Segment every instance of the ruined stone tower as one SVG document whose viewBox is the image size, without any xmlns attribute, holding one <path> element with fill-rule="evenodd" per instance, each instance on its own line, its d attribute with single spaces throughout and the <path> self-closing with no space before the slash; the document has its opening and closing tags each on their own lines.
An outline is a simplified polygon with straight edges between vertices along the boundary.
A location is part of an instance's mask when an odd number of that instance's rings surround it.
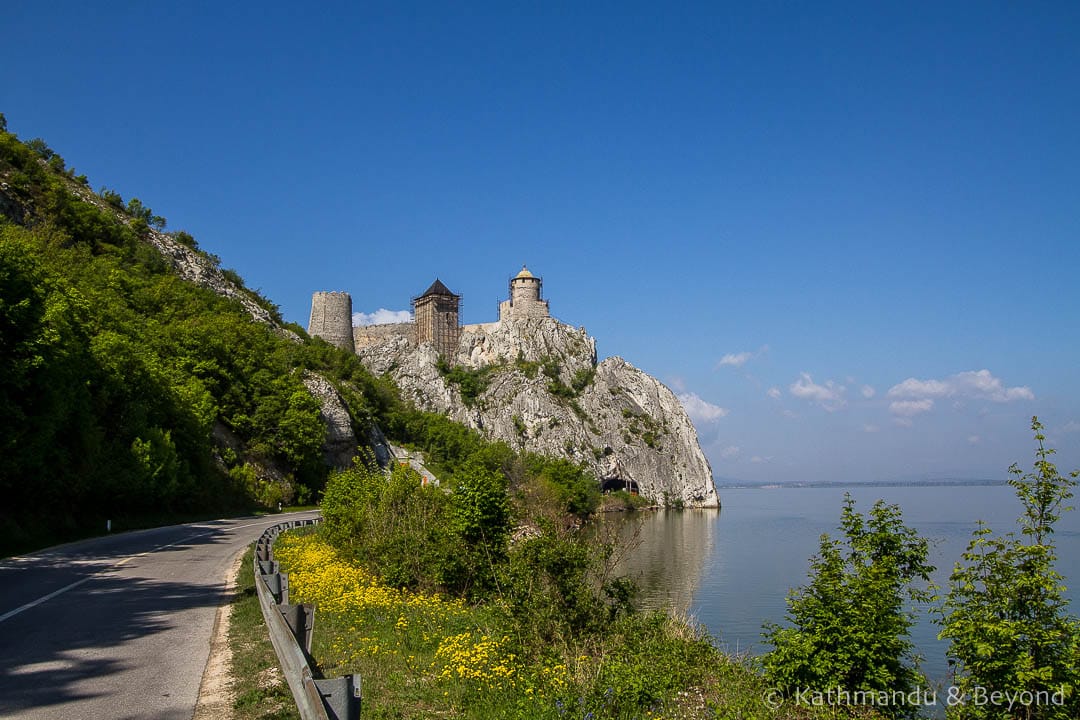
<svg viewBox="0 0 1080 720">
<path fill-rule="evenodd" d="M 499 310 L 500 321 L 504 319 L 521 318 L 550 317 L 550 313 L 548 301 L 542 299 L 542 278 L 535 276 L 523 265 L 522 270 L 509 281 L 509 299 L 500 303 Z"/>
<path fill-rule="evenodd" d="M 323 338 L 328 342 L 343 349 L 354 351 L 351 296 L 344 292 L 314 292 L 312 298 L 312 303 L 308 331 L 310 335 Z"/>
<path fill-rule="evenodd" d="M 431 342 L 438 353 L 451 363 L 457 352 L 461 331 L 459 320 L 460 296 L 451 292 L 440 280 L 436 279 L 432 285 L 421 295 L 412 299 L 417 343 Z"/>
</svg>

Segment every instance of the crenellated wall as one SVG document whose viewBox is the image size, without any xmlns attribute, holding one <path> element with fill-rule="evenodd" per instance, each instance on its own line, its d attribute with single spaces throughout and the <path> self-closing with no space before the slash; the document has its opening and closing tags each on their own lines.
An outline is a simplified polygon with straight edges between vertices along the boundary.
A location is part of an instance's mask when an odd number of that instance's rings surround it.
<svg viewBox="0 0 1080 720">
<path fill-rule="evenodd" d="M 367 347 L 384 343 L 397 338 L 403 338 L 415 346 L 416 334 L 415 324 L 411 322 L 400 323 L 353 327 L 354 342 L 355 350 L 358 352 Z"/>
</svg>

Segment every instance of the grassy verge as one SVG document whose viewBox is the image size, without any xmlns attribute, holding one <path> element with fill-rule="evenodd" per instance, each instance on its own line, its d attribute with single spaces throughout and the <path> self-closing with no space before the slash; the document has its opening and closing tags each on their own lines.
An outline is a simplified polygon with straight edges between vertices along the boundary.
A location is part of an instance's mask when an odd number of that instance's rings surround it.
<svg viewBox="0 0 1080 720">
<path fill-rule="evenodd" d="M 637 613 L 614 620 L 604 635 L 573 643 L 555 643 L 540 647 L 500 606 L 500 601 L 471 606 L 458 599 L 390 588 L 368 571 L 344 560 L 314 532 L 285 534 L 276 543 L 275 556 L 289 574 L 292 601 L 317 603 L 313 653 L 324 677 L 359 672 L 364 682 L 364 718 L 463 718 L 490 720 L 507 718 L 599 720 L 603 718 L 738 719 L 808 718 L 816 715 L 804 708 L 792 713 L 768 709 L 764 679 L 744 662 L 723 654 L 697 625 L 660 613 Z"/>
<path fill-rule="evenodd" d="M 229 632 L 229 642 L 232 653 L 233 690 L 235 694 L 234 717 L 243 720 L 299 720 L 299 714 L 286 682 L 278 666 L 278 660 L 269 639 L 256 592 L 253 568 L 253 549 L 249 547 L 242 560 L 233 601 Z"/>
<path fill-rule="evenodd" d="M 647 509 L 654 507 L 653 503 L 647 498 L 621 490 L 610 492 L 602 496 L 597 512 L 632 512 Z"/>
</svg>

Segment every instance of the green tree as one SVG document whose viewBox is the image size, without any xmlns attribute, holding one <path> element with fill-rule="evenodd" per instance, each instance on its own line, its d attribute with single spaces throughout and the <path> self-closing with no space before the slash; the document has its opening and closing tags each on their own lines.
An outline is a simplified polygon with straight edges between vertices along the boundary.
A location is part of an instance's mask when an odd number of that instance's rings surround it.
<svg viewBox="0 0 1080 720">
<path fill-rule="evenodd" d="M 773 648 L 763 659 L 767 678 L 775 687 L 789 695 L 801 690 L 865 692 L 907 693 L 919 687 L 923 679 L 917 668 L 909 633 L 914 616 L 906 601 L 928 602 L 929 591 L 915 584 L 919 580 L 929 583 L 928 542 L 904 524 L 899 506 L 877 501 L 866 518 L 855 510 L 855 501 L 846 494 L 840 526 L 845 543 L 822 534 L 819 552 L 811 561 L 809 585 L 792 591 L 787 600 L 789 627 L 766 623 L 764 635 Z M 893 702 L 875 703 L 885 715 L 898 716 L 913 714 L 917 707 Z"/>
<path fill-rule="evenodd" d="M 1034 417 L 1031 425 L 1037 445 L 1033 472 L 1023 473 L 1015 463 L 1010 469 L 1012 485 L 1024 509 L 1018 520 L 1020 535 L 993 536 L 991 529 L 980 522 L 965 553 L 951 575 L 950 586 L 936 621 L 942 628 L 939 637 L 951 641 L 947 655 L 955 673 L 955 685 L 968 701 L 951 709 L 954 717 L 975 718 L 1060 719 L 1080 717 L 1080 622 L 1068 613 L 1063 578 L 1056 570 L 1056 552 L 1053 538 L 1054 526 L 1067 507 L 1080 470 L 1063 477 L 1050 460 L 1055 451 L 1044 446 L 1043 425 Z M 991 702 L 992 692 L 1018 700 L 1012 704 Z"/>
</svg>

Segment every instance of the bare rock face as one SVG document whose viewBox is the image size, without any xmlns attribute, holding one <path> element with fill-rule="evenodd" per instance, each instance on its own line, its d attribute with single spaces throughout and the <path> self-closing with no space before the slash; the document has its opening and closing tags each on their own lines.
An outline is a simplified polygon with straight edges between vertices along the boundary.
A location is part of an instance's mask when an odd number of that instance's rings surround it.
<svg viewBox="0 0 1080 720">
<path fill-rule="evenodd" d="M 390 373 L 404 395 L 423 409 L 439 412 L 516 447 L 548 455 L 566 457 L 589 466 L 608 488 L 630 487 L 661 505 L 720 506 L 709 464 L 700 448 L 696 431 L 677 398 L 665 385 L 616 356 L 596 364 L 596 342 L 584 331 L 548 318 L 523 318 L 464 328 L 455 362 L 461 367 L 477 371 L 487 368 L 484 391 L 467 403 L 458 386 L 448 381 L 438 367 L 438 356 L 430 343 L 415 347 L 404 334 L 357 349 L 362 360 L 375 373 Z"/>
<path fill-rule="evenodd" d="M 325 463 L 331 467 L 341 469 L 349 467 L 357 451 L 357 439 L 353 430 L 350 415 L 346 406 L 340 395 L 333 385 L 322 376 L 312 372 L 305 372 L 302 380 L 308 390 L 320 403 L 320 415 L 327 428 L 327 433 L 323 448 Z"/>
</svg>

